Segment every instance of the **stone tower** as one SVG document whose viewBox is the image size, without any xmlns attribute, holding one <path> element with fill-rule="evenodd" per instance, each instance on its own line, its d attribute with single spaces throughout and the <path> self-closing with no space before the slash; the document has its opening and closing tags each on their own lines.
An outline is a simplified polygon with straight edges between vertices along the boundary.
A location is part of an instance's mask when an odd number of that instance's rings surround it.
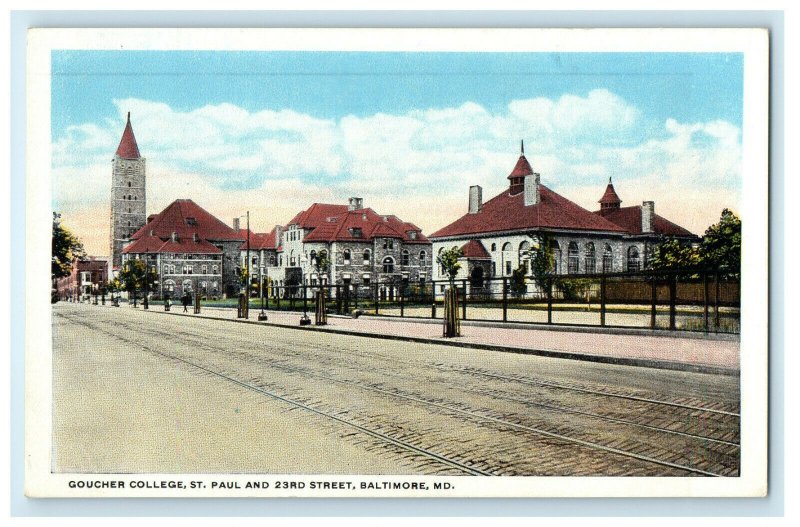
<svg viewBox="0 0 800 527">
<path fill-rule="evenodd" d="M 131 235 L 146 224 L 146 160 L 140 154 L 130 121 L 130 112 L 128 112 L 127 123 L 117 150 L 112 162 L 111 218 L 110 248 L 113 268 L 118 268 L 121 264 L 121 255 L 124 244 L 129 240 Z"/>
</svg>

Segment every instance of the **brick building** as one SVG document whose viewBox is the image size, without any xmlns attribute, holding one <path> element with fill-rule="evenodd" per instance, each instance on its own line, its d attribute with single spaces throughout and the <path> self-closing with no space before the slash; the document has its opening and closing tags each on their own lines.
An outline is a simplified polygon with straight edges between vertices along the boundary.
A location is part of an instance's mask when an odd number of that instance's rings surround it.
<svg viewBox="0 0 800 527">
<path fill-rule="evenodd" d="M 71 274 L 56 280 L 57 297 L 62 300 L 85 300 L 95 293 L 101 294 L 108 281 L 110 271 L 109 260 L 105 258 L 89 257 L 84 260 L 78 260 L 73 263 Z"/>
<path fill-rule="evenodd" d="M 122 264 L 133 258 L 145 260 L 150 268 L 158 273 L 158 283 L 153 294 L 157 299 L 167 295 L 173 298 L 179 297 L 185 292 L 199 291 L 204 297 L 215 298 L 238 295 L 240 288 L 239 264 L 240 248 L 246 237 L 241 231 L 232 228 L 189 199 L 180 199 L 173 202 L 160 213 L 149 217 L 146 224 L 131 236 L 131 240 L 122 251 Z"/>
<path fill-rule="evenodd" d="M 694 234 L 656 214 L 654 201 L 646 201 L 640 206 L 622 207 L 611 180 L 599 202 L 602 208 L 594 213 L 585 209 L 541 184 L 539 174 L 534 172 L 525 156 L 523 147 L 520 157 L 508 177 L 510 187 L 484 204 L 480 185 L 470 187 L 467 214 L 430 235 L 435 255 L 452 246 L 461 247 L 463 264 L 458 279 L 470 278 L 477 284 L 484 278 L 510 277 L 518 267 L 527 266 L 527 252 L 546 235 L 550 238 L 555 260 L 555 272 L 559 274 L 576 274 L 637 271 L 646 267 L 654 246 L 666 237 L 674 237 L 690 242 L 699 240 Z M 434 279 L 443 280 L 447 278 L 438 266 L 434 266 Z"/>
</svg>

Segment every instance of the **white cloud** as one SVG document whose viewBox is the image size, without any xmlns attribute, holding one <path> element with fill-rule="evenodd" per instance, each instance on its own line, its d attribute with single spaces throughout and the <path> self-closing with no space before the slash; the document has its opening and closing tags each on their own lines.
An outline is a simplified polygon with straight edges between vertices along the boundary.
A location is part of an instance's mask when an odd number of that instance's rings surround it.
<svg viewBox="0 0 800 527">
<path fill-rule="evenodd" d="M 658 210 L 685 214 L 687 208 L 709 210 L 686 221 L 686 227 L 701 232 L 726 207 L 737 208 L 741 178 L 741 129 L 725 121 L 682 123 L 670 118 L 654 133 L 640 110 L 608 90 L 597 89 L 584 96 L 569 94 L 553 99 L 541 97 L 510 102 L 505 110 L 493 111 L 471 102 L 444 108 L 421 109 L 398 115 L 383 113 L 366 116 L 347 115 L 337 120 L 318 118 L 288 109 L 251 111 L 229 103 L 180 110 L 159 102 L 134 99 L 117 100 L 118 120 L 70 126 L 53 144 L 54 207 L 73 212 L 107 206 L 112 160 L 129 110 L 141 152 L 148 160 L 148 213 L 156 212 L 176 198 L 188 198 L 215 206 L 214 213 L 232 215 L 237 210 L 257 210 L 264 229 L 283 222 L 315 201 L 344 202 L 349 195 L 359 195 L 382 212 L 395 213 L 431 232 L 464 213 L 468 185 L 481 184 L 487 199 L 504 189 L 517 157 L 520 138 L 525 140 L 527 157 L 546 185 L 592 210 L 611 175 L 621 195 L 631 193 L 629 204 L 655 198 Z"/>
</svg>

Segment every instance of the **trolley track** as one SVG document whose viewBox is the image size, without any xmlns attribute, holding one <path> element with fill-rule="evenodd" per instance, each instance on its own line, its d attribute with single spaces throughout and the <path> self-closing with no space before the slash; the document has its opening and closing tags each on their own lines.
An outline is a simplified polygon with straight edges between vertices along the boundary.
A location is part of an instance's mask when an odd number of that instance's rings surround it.
<svg viewBox="0 0 800 527">
<path fill-rule="evenodd" d="M 529 434 L 534 434 L 558 441 L 564 441 L 587 448 L 603 451 L 607 453 L 629 457 L 644 462 L 657 464 L 690 473 L 715 476 L 722 474 L 694 467 L 689 467 L 666 460 L 657 459 L 644 453 L 629 452 L 617 447 L 599 444 L 573 437 L 551 430 L 542 429 L 499 417 L 495 417 L 479 412 L 457 408 L 449 404 L 444 404 L 429 400 L 416 394 L 402 393 L 397 390 L 391 390 L 359 382 L 347 380 L 301 368 L 277 361 L 271 361 L 268 367 L 307 378 L 310 376 L 364 390 L 368 390 L 389 397 L 402 399 L 416 404 L 438 409 L 440 411 L 454 413 L 470 420 L 480 420 L 484 422 L 491 422 L 502 428 L 510 428 Z M 405 444 L 402 440 L 385 433 L 371 429 L 353 420 L 343 419 L 334 412 L 320 410 L 318 403 L 310 404 L 295 398 L 290 398 L 259 386 L 260 380 L 257 376 L 243 382 L 240 375 L 237 379 L 217 367 L 212 369 L 184 358 L 174 356 L 155 349 L 147 350 L 171 359 L 180 361 L 213 374 L 227 379 L 249 389 L 261 392 L 265 395 L 293 404 L 308 411 L 317 413 L 351 426 L 360 431 L 398 446 L 403 446 L 393 441 Z M 455 461 L 443 455 L 441 460 L 435 457 L 441 455 L 408 442 L 408 450 L 431 458 L 460 469 L 467 473 L 476 473 L 469 470 L 475 470 L 482 474 L 491 472 Z M 194 347 L 214 354 L 218 356 L 223 353 L 228 357 L 235 352 L 211 345 L 200 335 L 181 331 L 180 339 L 192 341 L 187 343 Z M 677 434 L 702 440 L 715 441 L 727 446 L 738 447 L 734 443 L 685 434 Z M 103 332 L 100 327 L 87 325 L 77 317 L 67 317 L 78 323 Z M 155 330 L 155 334 L 161 334 L 165 337 L 175 337 L 175 332 Z M 124 322 L 117 326 L 133 332 L 138 329 Z M 141 342 L 137 342 L 134 337 L 127 341 L 142 348 Z M 254 361 L 253 354 L 238 359 Z M 656 431 L 676 433 L 670 430 L 652 427 Z M 310 350 L 319 352 L 319 347 L 305 346 Z M 691 407 L 693 411 L 706 411 L 702 408 Z M 537 404 L 530 401 L 517 401 L 526 404 Z M 153 333 L 154 328 L 148 327 L 148 333 Z M 569 410 L 562 408 L 552 408 L 557 411 Z M 625 424 L 645 426 L 640 424 L 626 422 Z M 119 338 L 117 333 L 106 333 Z M 604 416 L 590 415 L 596 419 Z M 497 396 L 487 392 L 486 396 Z M 671 402 L 672 407 L 678 405 Z"/>
</svg>

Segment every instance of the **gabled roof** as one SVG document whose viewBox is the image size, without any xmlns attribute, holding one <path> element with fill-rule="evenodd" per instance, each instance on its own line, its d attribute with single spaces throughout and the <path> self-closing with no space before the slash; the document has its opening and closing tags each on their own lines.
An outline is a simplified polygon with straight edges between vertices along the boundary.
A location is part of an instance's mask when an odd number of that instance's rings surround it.
<svg viewBox="0 0 800 527">
<path fill-rule="evenodd" d="M 314 203 L 311 207 L 299 213 L 286 224 L 288 225 L 297 225 L 303 228 L 315 228 L 324 223 L 330 218 L 346 213 L 348 210 L 348 205 L 341 205 Z"/>
<path fill-rule="evenodd" d="M 177 234 L 179 239 L 191 239 L 195 234 L 199 240 L 220 241 L 232 241 L 237 240 L 242 241 L 247 238 L 189 199 L 180 199 L 174 201 L 161 212 L 155 216 L 131 237 L 136 240 L 144 236 L 155 236 L 165 240 L 171 237 L 173 232 Z"/>
<path fill-rule="evenodd" d="M 512 231 L 527 231 L 539 229 L 559 229 L 583 231 L 599 231 L 623 234 L 624 229 L 600 216 L 585 209 L 544 186 L 540 185 L 540 200 L 536 205 L 524 206 L 524 192 L 511 195 L 508 189 L 485 203 L 477 213 L 468 213 L 449 225 L 431 234 L 429 238 L 439 238 L 464 235 Z"/>
<path fill-rule="evenodd" d="M 396 238 L 402 239 L 404 243 L 415 244 L 427 244 L 431 242 L 422 234 L 421 229 L 412 223 L 405 222 L 394 215 L 380 215 L 370 208 L 350 210 L 345 206 L 322 204 L 314 204 L 309 210 L 301 212 L 291 221 L 312 229 L 303 239 L 308 242 L 357 241 L 371 241 L 378 237 Z M 415 232 L 413 239 L 410 232 Z"/>
<path fill-rule="evenodd" d="M 174 242 L 170 239 L 164 240 L 157 236 L 151 236 L 143 236 L 129 244 L 122 250 L 122 254 L 142 254 L 175 253 L 198 254 L 219 254 L 223 252 L 211 243 L 201 239 L 195 240 L 191 238 L 186 239 L 182 238 Z"/>
<path fill-rule="evenodd" d="M 473 239 L 463 246 L 461 247 L 462 257 L 469 259 L 491 259 L 491 256 L 480 241 Z"/>
<path fill-rule="evenodd" d="M 251 233 L 250 246 L 250 250 L 262 250 L 277 249 L 278 233 L 279 226 L 275 226 L 269 233 Z M 247 240 L 245 240 L 240 247 L 241 250 L 247 250 Z M 247 231 L 245 230 L 245 237 Z"/>
<path fill-rule="evenodd" d="M 137 159 L 141 158 L 137 143 L 133 132 L 130 120 L 130 112 L 128 112 L 127 123 L 115 155 L 125 159 Z"/>
<path fill-rule="evenodd" d="M 603 218 L 623 228 L 630 234 L 642 234 L 642 206 L 632 206 L 630 207 L 623 207 L 609 211 L 604 211 Z M 693 233 L 682 227 L 656 214 L 655 213 L 654 224 L 654 233 L 659 235 L 683 237 L 696 237 Z M 601 211 L 597 211 L 595 214 L 599 215 Z"/>
</svg>

